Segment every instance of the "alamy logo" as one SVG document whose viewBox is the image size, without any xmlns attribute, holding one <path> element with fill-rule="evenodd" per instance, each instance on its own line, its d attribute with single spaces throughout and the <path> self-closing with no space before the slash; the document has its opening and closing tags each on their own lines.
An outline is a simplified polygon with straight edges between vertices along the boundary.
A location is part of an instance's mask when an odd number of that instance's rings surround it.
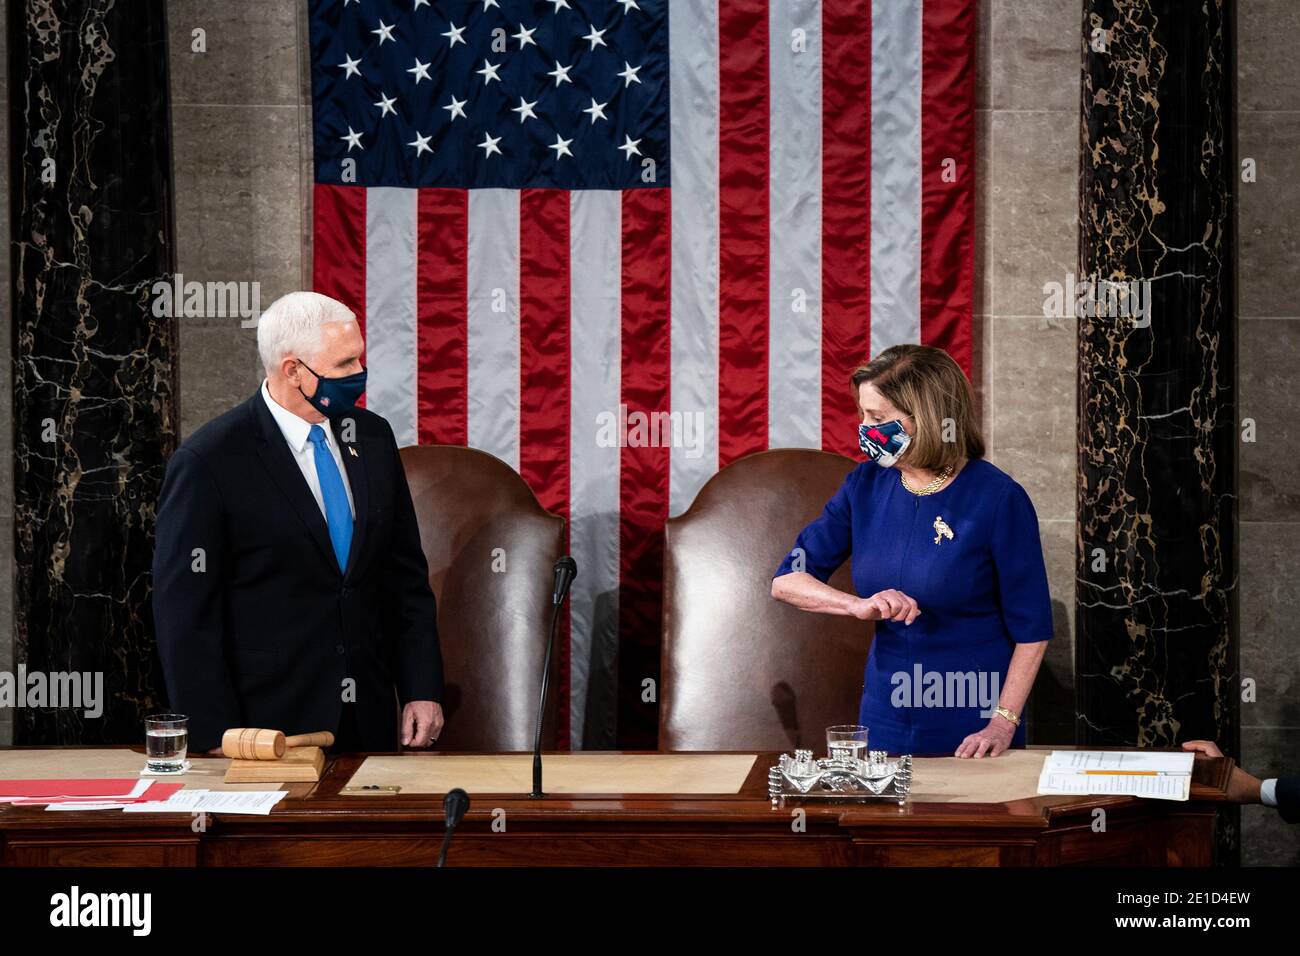
<svg viewBox="0 0 1300 956">
<path fill-rule="evenodd" d="M 1134 328 L 1148 328 L 1151 322 L 1151 281 L 1147 279 L 1106 279 L 1095 275 L 1079 277 L 1067 272 L 1065 282 L 1048 281 L 1043 286 L 1044 301 L 1043 315 L 1048 318 L 1063 318 L 1070 315 L 1080 318 L 1130 318 Z"/>
<path fill-rule="evenodd" d="M 127 893 L 82 893 L 77 885 L 73 885 L 68 893 L 56 893 L 51 898 L 50 925 L 56 927 L 131 927 L 135 936 L 148 936 L 151 931 L 151 894 L 147 892 Z"/>
<path fill-rule="evenodd" d="M 28 707 L 41 709 L 50 708 L 63 708 L 82 709 L 84 718 L 97 719 L 103 714 L 103 672 L 57 672 L 27 671 L 25 664 L 18 664 L 17 675 L 8 671 L 0 671 L 0 708 Z"/>
<path fill-rule="evenodd" d="M 979 706 L 981 716 L 992 718 L 1000 696 L 1000 676 L 998 672 L 979 671 L 951 672 L 924 671 L 919 662 L 914 665 L 912 672 L 898 671 L 891 676 L 891 684 L 895 685 L 890 698 L 893 707 L 960 708 Z"/>
<path fill-rule="evenodd" d="M 237 317 L 243 320 L 240 324 L 242 328 L 256 328 L 260 315 L 260 282 L 213 281 L 203 282 L 195 280 L 186 281 L 182 273 L 176 273 L 172 281 L 158 280 L 150 288 L 153 296 L 152 313 L 158 317 L 191 318 L 212 318 Z"/>
</svg>

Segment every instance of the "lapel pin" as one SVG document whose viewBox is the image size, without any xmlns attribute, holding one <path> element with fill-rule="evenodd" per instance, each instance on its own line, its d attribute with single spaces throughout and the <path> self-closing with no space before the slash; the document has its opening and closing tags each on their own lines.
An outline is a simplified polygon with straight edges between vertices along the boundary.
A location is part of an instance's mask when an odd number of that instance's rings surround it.
<svg viewBox="0 0 1300 956">
<path fill-rule="evenodd" d="M 353 457 L 359 458 L 359 454 L 353 446 L 348 445 L 348 450 Z"/>
<path fill-rule="evenodd" d="M 937 532 L 933 542 L 940 545 L 942 538 L 946 538 L 950 540 L 954 540 L 954 535 L 951 529 L 941 516 L 937 516 L 934 522 L 933 528 Z"/>
</svg>

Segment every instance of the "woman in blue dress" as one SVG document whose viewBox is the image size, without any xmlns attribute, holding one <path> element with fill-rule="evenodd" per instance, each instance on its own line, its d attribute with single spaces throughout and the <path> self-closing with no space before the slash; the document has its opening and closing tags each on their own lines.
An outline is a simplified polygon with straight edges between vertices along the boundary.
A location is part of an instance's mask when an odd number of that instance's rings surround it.
<svg viewBox="0 0 1300 956">
<path fill-rule="evenodd" d="M 1023 487 L 985 459 L 968 380 L 947 352 L 928 346 L 900 345 L 886 350 L 851 376 L 861 414 L 860 446 L 869 459 L 850 472 L 821 515 L 805 528 L 773 577 L 772 596 L 808 611 L 853 616 L 876 625 L 867 661 L 858 722 L 869 727 L 869 747 L 894 753 L 993 756 L 1024 744 L 1025 729 L 1020 717 L 1053 630 L 1048 586 L 1035 511 Z M 856 595 L 844 593 L 825 582 L 849 558 Z"/>
</svg>

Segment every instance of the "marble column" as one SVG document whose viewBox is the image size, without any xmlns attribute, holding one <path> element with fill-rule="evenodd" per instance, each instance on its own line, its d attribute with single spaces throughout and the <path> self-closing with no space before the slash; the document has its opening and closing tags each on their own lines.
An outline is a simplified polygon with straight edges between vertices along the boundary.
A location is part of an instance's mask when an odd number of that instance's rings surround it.
<svg viewBox="0 0 1300 956">
<path fill-rule="evenodd" d="M 15 743 L 141 742 L 143 715 L 165 702 L 149 613 L 154 511 L 167 457 L 176 445 L 175 320 L 153 315 L 151 289 L 174 270 L 165 0 L 12 0 L 9 24 L 14 341 L 15 663 L 30 672 L 90 674 L 81 690 L 93 695 L 94 674 L 102 674 L 102 717 L 85 716 L 86 707 L 18 707 L 14 720 Z"/>
<path fill-rule="evenodd" d="M 1123 284 L 1096 287 L 1098 306 L 1082 310 L 1078 336 L 1077 721 L 1081 745 L 1171 747 L 1191 738 L 1208 738 L 1235 754 L 1239 736 L 1238 637 L 1236 629 L 1236 342 L 1234 289 L 1232 0 L 1191 5 L 1175 0 L 1085 0 L 1083 24 L 1079 277 Z"/>
</svg>

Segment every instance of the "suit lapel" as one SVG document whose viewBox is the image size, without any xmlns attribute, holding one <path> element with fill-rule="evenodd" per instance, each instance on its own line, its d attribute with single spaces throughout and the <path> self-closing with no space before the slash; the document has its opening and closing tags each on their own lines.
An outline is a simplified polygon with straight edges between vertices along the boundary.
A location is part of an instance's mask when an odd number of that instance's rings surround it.
<svg viewBox="0 0 1300 956">
<path fill-rule="evenodd" d="M 342 441 L 337 430 L 333 433 L 339 444 L 353 499 L 355 512 L 354 526 L 345 577 L 351 576 L 356 568 L 364 543 L 369 523 L 369 489 L 368 468 L 369 456 L 358 438 L 350 443 Z"/>
<path fill-rule="evenodd" d="M 337 561 L 329 535 L 325 519 L 286 443 L 259 390 L 249 402 L 249 409 L 259 434 L 258 452 L 265 466 L 298 516 L 307 527 L 330 568 L 338 569 Z"/>
</svg>

